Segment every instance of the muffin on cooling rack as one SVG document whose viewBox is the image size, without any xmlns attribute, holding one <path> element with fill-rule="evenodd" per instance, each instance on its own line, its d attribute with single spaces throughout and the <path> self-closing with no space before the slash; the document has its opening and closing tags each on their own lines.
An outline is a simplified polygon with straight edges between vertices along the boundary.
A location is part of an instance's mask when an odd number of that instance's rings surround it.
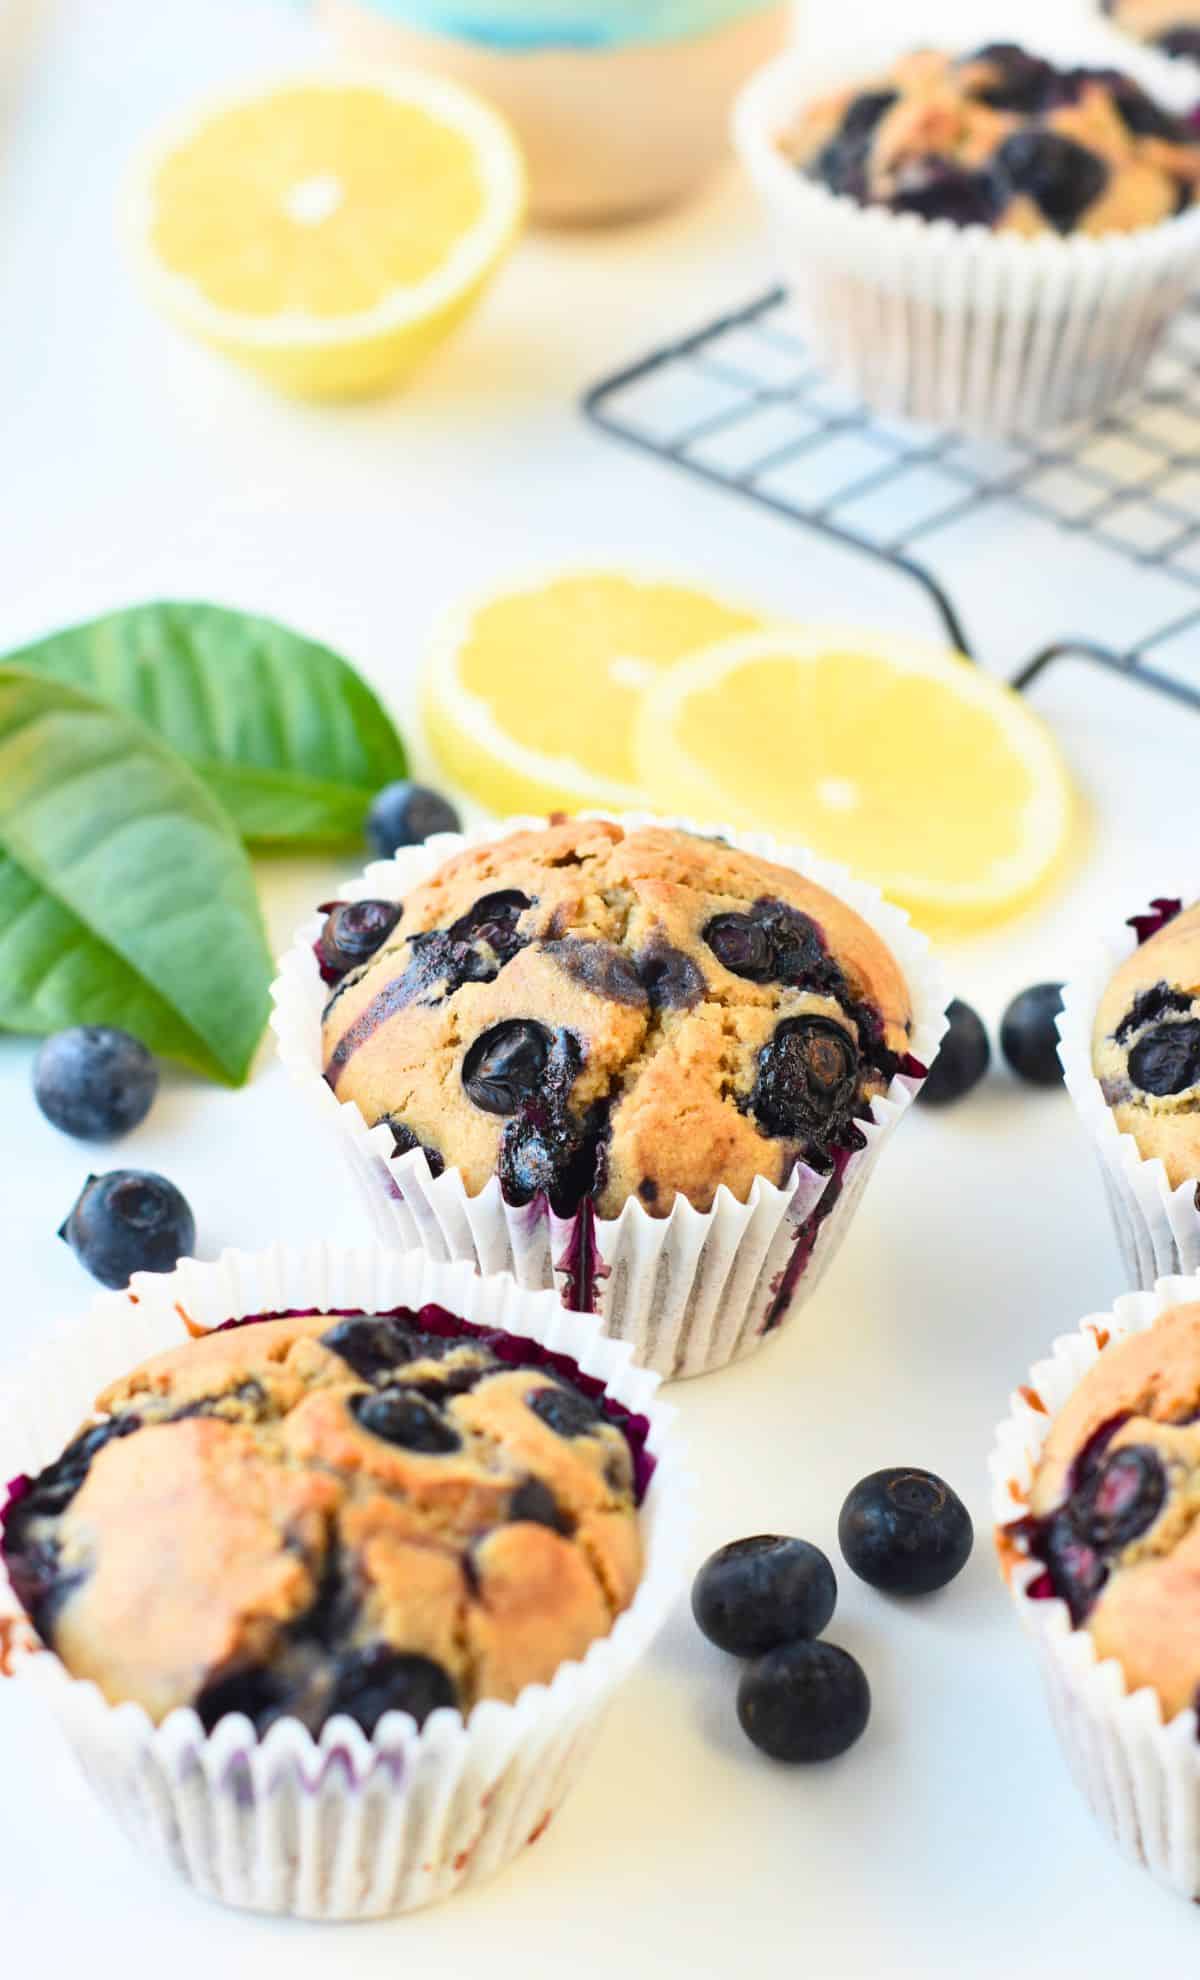
<svg viewBox="0 0 1200 1980">
<path fill-rule="evenodd" d="M 1066 422 L 1097 417 L 1142 382 L 1154 346 L 1200 275 L 1200 141 L 1187 116 L 1192 95 L 1176 65 L 1135 44 L 1114 68 L 1112 31 L 1084 23 L 1065 48 L 992 43 L 963 54 L 908 50 L 869 69 L 813 75 L 813 65 L 784 59 L 744 91 L 734 120 L 740 153 L 764 200 L 800 318 L 816 358 L 877 411 L 989 436 L 1039 436 Z"/>
</svg>

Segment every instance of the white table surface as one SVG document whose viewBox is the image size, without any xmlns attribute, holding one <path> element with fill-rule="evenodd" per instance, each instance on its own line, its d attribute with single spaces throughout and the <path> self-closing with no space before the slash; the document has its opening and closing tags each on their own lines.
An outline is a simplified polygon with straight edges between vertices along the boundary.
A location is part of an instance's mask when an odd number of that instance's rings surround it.
<svg viewBox="0 0 1200 1980">
<path fill-rule="evenodd" d="M 841 1496 L 862 1473 L 896 1461 L 932 1465 L 963 1490 L 982 1530 L 974 1561 L 950 1592 L 916 1607 L 888 1603 L 844 1575 L 833 1637 L 861 1655 L 875 1691 L 870 1733 L 845 1761 L 815 1773 L 775 1769 L 744 1744 L 733 1721 L 734 1669 L 697 1637 L 684 1603 L 618 1706 L 591 1770 L 544 1841 L 491 1887 L 404 1922 L 345 1933 L 224 1914 L 156 1877 L 107 1825 L 53 1729 L 16 1685 L 0 1685 L 0 1973 L 172 1975 L 172 1980 L 351 1970 L 356 1974 L 639 1976 L 790 1970 L 822 1980 L 887 1975 L 1127 1975 L 1132 1966 L 1190 1970 L 1200 1952 L 1200 1919 L 1121 1861 L 1096 1834 L 1063 1769 L 987 1543 L 986 1454 L 1009 1391 L 1052 1337 L 1123 1288 L 1096 1175 L 1063 1095 L 1035 1096 L 999 1074 L 960 1111 L 907 1121 L 840 1259 L 798 1324 L 754 1362 L 676 1393 L 703 1483 L 695 1558 L 737 1534 L 781 1527 L 834 1547 Z M 578 390 L 606 369 L 764 286 L 769 265 L 752 206 L 733 173 L 687 213 L 618 232 L 529 240 L 479 315 L 404 399 L 345 412 L 293 408 L 169 336 L 134 294 L 112 238 L 114 193 L 129 146 L 158 112 L 209 83 L 286 60 L 306 44 L 296 16 L 249 0 L 10 0 L 0 161 L 1 646 L 113 603 L 164 593 L 210 597 L 270 610 L 343 647 L 403 712 L 432 612 L 512 569 L 609 552 L 696 570 L 793 612 L 848 612 L 928 632 L 928 606 L 894 576 L 601 442 L 576 414 Z M 1174 880 L 1198 826 L 1193 718 L 1073 673 L 1040 695 L 1090 800 L 1092 837 L 1070 885 L 1041 914 L 950 953 L 956 986 L 992 1019 L 1024 983 L 1062 974 L 1094 921 L 1123 915 Z M 148 1123 L 111 1158 L 167 1170 L 193 1199 L 204 1253 L 324 1229 L 350 1241 L 366 1233 L 332 1153 L 317 1146 L 267 1044 L 248 1090 L 235 1095 L 172 1076 Z M 28 1041 L 0 1040 L 0 1368 L 89 1298 L 90 1284 L 53 1234 L 89 1165 L 87 1151 L 54 1134 L 31 1102 Z M 347 863 L 306 861 L 261 871 L 277 942 Z M 870 10 L 814 1 L 814 22 L 867 35 Z M 1021 584 L 996 538 L 995 636 L 1002 650 L 1007 591 Z M 949 0 L 956 37 L 971 9 Z"/>
</svg>

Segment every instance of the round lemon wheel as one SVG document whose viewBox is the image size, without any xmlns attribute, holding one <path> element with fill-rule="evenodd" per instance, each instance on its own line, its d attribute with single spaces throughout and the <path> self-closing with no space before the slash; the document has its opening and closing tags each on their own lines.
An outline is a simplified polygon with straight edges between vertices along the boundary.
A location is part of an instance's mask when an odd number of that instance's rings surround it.
<svg viewBox="0 0 1200 1980">
<path fill-rule="evenodd" d="M 1068 853 L 1076 810 L 1070 782 L 1051 734 L 1012 690 L 960 656 L 941 648 L 855 629 L 784 627 L 729 640 L 682 661 L 648 685 L 638 710 L 633 745 L 645 801 L 657 807 L 767 830 L 844 862 L 909 909 L 918 920 L 953 933 L 1001 920 L 1027 904 L 1044 889 Z"/>
<path fill-rule="evenodd" d="M 155 301 L 178 325 L 288 392 L 315 398 L 346 398 L 379 392 L 404 380 L 468 312 L 520 231 L 525 199 L 524 169 L 517 145 L 499 116 L 467 91 L 421 74 L 335 72 L 296 76 L 197 108 L 153 141 L 134 171 L 125 215 L 135 254 Z"/>
<path fill-rule="evenodd" d="M 644 802 L 633 754 L 633 728 L 645 686 L 685 655 L 762 623 L 762 614 L 680 580 L 613 569 L 567 570 L 495 593 L 448 613 L 435 632 L 424 670 L 423 711 L 428 738 L 444 772 L 477 800 L 498 812 L 612 805 L 628 809 Z"/>
</svg>

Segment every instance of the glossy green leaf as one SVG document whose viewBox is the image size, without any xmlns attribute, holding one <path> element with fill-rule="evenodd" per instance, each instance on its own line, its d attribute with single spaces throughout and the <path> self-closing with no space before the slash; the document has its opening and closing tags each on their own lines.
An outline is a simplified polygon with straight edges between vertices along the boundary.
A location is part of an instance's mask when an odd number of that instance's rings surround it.
<svg viewBox="0 0 1200 1980">
<path fill-rule="evenodd" d="M 351 667 L 328 648 L 265 618 L 203 603 L 151 603 L 115 612 L 40 640 L 6 656 L 9 663 L 63 680 L 140 718 L 188 762 L 229 812 L 243 838 L 262 845 L 331 845 L 361 839 L 367 806 L 379 787 L 407 773 L 404 746 L 377 697 Z"/>
<path fill-rule="evenodd" d="M 84 1021 L 117 1024 L 141 1038 L 151 1049 L 232 1084 L 244 1080 L 267 1018 L 271 960 L 247 855 L 224 812 L 188 767 L 135 720 L 61 683 L 0 663 L 0 1029 L 44 1033 Z"/>
</svg>

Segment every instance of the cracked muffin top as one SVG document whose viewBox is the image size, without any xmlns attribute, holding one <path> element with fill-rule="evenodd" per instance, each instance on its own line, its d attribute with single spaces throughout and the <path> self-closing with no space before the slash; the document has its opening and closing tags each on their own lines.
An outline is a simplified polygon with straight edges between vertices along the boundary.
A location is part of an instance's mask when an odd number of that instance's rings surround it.
<svg viewBox="0 0 1200 1980">
<path fill-rule="evenodd" d="M 1093 1067 L 1120 1130 L 1132 1134 L 1144 1159 L 1161 1158 L 1172 1187 L 1200 1177 L 1200 908 L 1198 904 L 1178 914 L 1134 951 L 1115 973 L 1098 1007 L 1093 1032 Z"/>
<path fill-rule="evenodd" d="M 1200 59 L 1200 0 L 1104 0 L 1104 9 L 1112 18 L 1116 26 L 1170 55 Z"/>
<path fill-rule="evenodd" d="M 643 1565 L 636 1502 L 647 1467 L 640 1419 L 590 1397 L 600 1386 L 532 1344 L 466 1330 L 440 1307 L 383 1315 L 285 1317 L 228 1328 L 158 1356 L 101 1394 L 94 1422 L 37 1479 L 19 1482 L 3 1520 L 3 1555 L 14 1588 L 40 1635 L 75 1677 L 93 1680 L 111 1703 L 134 1700 L 155 1720 L 191 1704 L 208 1730 L 229 1712 L 245 1712 L 260 1733 L 285 1714 L 318 1731 L 327 1718 L 345 1712 L 370 1734 L 386 1710 L 408 1711 L 420 1724 L 435 1708 L 514 1699 L 527 1683 L 548 1682 L 563 1661 L 580 1658 L 632 1600 Z"/>
<path fill-rule="evenodd" d="M 906 1060 L 912 1023 L 908 990 L 892 954 L 869 926 L 840 900 L 791 871 L 713 841 L 664 827 L 626 831 L 611 822 L 568 821 L 477 846 L 456 855 L 396 909 L 383 903 L 381 947 L 364 963 L 339 944 L 336 906 L 317 947 L 328 978 L 343 960 L 355 963 L 334 985 L 322 1026 L 325 1077 L 340 1100 L 355 1102 L 368 1122 L 390 1124 L 398 1152 L 423 1146 L 435 1171 L 455 1164 L 472 1195 L 497 1175 L 507 1201 L 526 1204 L 543 1193 L 563 1216 L 588 1199 L 608 1218 L 635 1196 L 652 1215 L 667 1215 L 678 1194 L 706 1212 L 721 1184 L 744 1201 L 758 1175 L 782 1185 L 800 1160 L 829 1171 L 837 1152 L 863 1146 L 860 1122 Z"/>
<path fill-rule="evenodd" d="M 1030 1495 L 1031 1518 L 1017 1524 L 1016 1536 L 1045 1570 L 1028 1591 L 1035 1597 L 1056 1595 L 1066 1602 L 1076 1625 L 1088 1628 L 1100 1656 L 1119 1659 L 1131 1690 L 1148 1684 L 1158 1692 L 1168 1716 L 1196 1703 L 1200 1677 L 1200 1396 L 1200 1303 L 1176 1307 L 1146 1331 L 1107 1346 L 1051 1427 Z"/>
<path fill-rule="evenodd" d="M 960 59 L 925 50 L 905 57 L 885 73 L 809 105 L 780 145 L 799 171 L 861 204 L 1027 236 L 1128 232 L 1163 221 L 1194 203 L 1200 182 L 1200 144 L 1188 123 L 1160 106 L 1135 81 L 1113 69 L 1060 68 L 1011 44 L 998 42 Z"/>
</svg>

